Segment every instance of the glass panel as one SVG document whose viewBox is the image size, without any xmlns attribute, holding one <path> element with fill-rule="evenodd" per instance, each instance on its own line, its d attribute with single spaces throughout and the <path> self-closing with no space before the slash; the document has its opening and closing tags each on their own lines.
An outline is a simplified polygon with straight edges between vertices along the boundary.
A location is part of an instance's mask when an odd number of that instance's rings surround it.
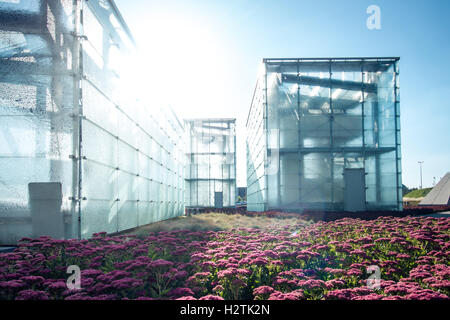
<svg viewBox="0 0 450 320">
<path fill-rule="evenodd" d="M 93 233 L 102 232 L 114 233 L 118 231 L 117 226 L 117 202 L 108 200 L 86 200 L 82 208 L 81 233 L 81 238 L 87 238 L 91 237 Z"/>
<path fill-rule="evenodd" d="M 138 184 L 138 178 L 136 175 L 132 175 L 122 171 L 118 171 L 118 199 L 119 197 L 118 206 L 118 231 L 134 228 L 138 225 L 138 199 L 139 195 Z"/>
<path fill-rule="evenodd" d="M 109 166 L 113 168 L 118 168 L 118 142 L 117 138 L 105 131 L 101 129 L 91 122 L 84 120 L 82 124 L 84 141 L 83 146 L 83 154 L 89 159 Z"/>
<path fill-rule="evenodd" d="M 93 233 L 104 231 L 109 233 L 118 231 L 117 211 L 118 187 L 118 180 L 117 169 L 99 164 L 88 160 L 84 160 L 82 169 L 83 193 L 87 200 L 82 201 L 81 233 L 83 238 L 89 237 Z"/>
</svg>

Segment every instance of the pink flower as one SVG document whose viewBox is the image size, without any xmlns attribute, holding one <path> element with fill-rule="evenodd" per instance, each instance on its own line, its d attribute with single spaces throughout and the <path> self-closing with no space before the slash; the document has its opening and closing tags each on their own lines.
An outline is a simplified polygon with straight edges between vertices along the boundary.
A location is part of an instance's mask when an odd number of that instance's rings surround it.
<svg viewBox="0 0 450 320">
<path fill-rule="evenodd" d="M 217 292 L 224 291 L 224 287 L 221 285 L 216 285 L 212 290 L 214 291 L 212 292 Z"/>
<path fill-rule="evenodd" d="M 221 297 L 216 295 L 207 295 L 202 297 L 198 300 L 225 300 Z"/>
<path fill-rule="evenodd" d="M 264 258 L 260 257 L 258 257 L 256 258 L 251 260 L 249 264 L 254 265 L 263 266 L 268 264 L 268 260 Z"/>
<path fill-rule="evenodd" d="M 197 300 L 195 297 L 191 296 L 185 296 L 181 297 L 176 299 L 177 300 Z"/>
<path fill-rule="evenodd" d="M 120 290 L 124 289 L 135 288 L 143 285 L 143 281 L 132 278 L 122 278 L 124 279 L 120 279 L 112 281 L 111 286 L 115 288 Z"/>
<path fill-rule="evenodd" d="M 16 300 L 49 300 L 49 297 L 47 293 L 43 291 L 31 290 L 24 290 L 19 292 L 17 298 L 16 296 Z"/>
<path fill-rule="evenodd" d="M 288 293 L 283 293 L 278 291 L 274 291 L 269 297 L 268 300 L 300 300 L 304 298 L 303 294 L 301 290 L 295 290 L 297 291 L 292 291 Z"/>
<path fill-rule="evenodd" d="M 325 287 L 326 283 L 322 280 L 317 280 L 311 279 L 309 280 L 302 280 L 298 281 L 298 286 L 303 287 L 309 289 L 311 289 Z"/>
<path fill-rule="evenodd" d="M 371 293 L 371 294 L 360 296 L 356 296 L 351 299 L 353 300 L 380 300 L 385 296 L 374 293 Z"/>
<path fill-rule="evenodd" d="M 253 295 L 257 296 L 258 295 L 269 295 L 275 291 L 272 287 L 268 286 L 262 286 L 255 288 L 253 291 Z"/>
<path fill-rule="evenodd" d="M 217 273 L 217 277 L 220 279 L 227 277 L 235 276 L 238 272 L 236 268 L 227 268 L 229 269 L 222 270 Z"/>
<path fill-rule="evenodd" d="M 173 288 L 170 292 L 169 290 L 168 296 L 175 297 L 189 296 L 193 296 L 194 294 L 194 293 L 191 289 L 187 288 L 178 288 L 174 289 Z"/>
<path fill-rule="evenodd" d="M 103 275 L 104 273 L 102 271 L 94 269 L 87 269 L 85 270 L 81 270 L 81 276 L 84 277 L 88 277 L 95 278 L 100 275 Z"/>
<path fill-rule="evenodd" d="M 21 280 L 28 283 L 33 284 L 39 284 L 43 282 L 44 280 L 45 279 L 41 276 L 25 276 L 20 278 L 20 280 Z"/>
<path fill-rule="evenodd" d="M 157 259 L 157 260 L 150 262 L 149 267 L 154 268 L 158 268 L 171 267 L 173 264 L 173 262 L 161 259 Z"/>
<path fill-rule="evenodd" d="M 89 300 L 89 297 L 85 294 L 87 293 L 78 293 L 71 295 L 66 297 L 66 298 L 63 299 L 65 300 Z"/>
<path fill-rule="evenodd" d="M 63 281 L 56 281 L 58 282 L 51 283 L 47 285 L 47 288 L 54 290 L 63 290 L 67 289 L 67 284 Z"/>
<path fill-rule="evenodd" d="M 273 260 L 272 259 L 271 264 L 281 266 L 285 264 L 280 260 Z"/>
<path fill-rule="evenodd" d="M 363 272 L 361 270 L 357 269 L 350 269 L 345 273 L 349 276 L 359 276 L 363 274 Z"/>
</svg>

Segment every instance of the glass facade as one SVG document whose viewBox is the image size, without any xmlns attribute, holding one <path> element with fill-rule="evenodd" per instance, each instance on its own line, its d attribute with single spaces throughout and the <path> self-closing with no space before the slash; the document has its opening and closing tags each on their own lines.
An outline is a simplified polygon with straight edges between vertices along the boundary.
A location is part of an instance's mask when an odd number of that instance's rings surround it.
<svg viewBox="0 0 450 320">
<path fill-rule="evenodd" d="M 59 209 L 63 224 L 63 237 L 68 238 L 87 238 L 95 232 L 106 231 L 111 233 L 184 214 L 184 186 L 183 147 L 179 144 L 185 129 L 170 109 L 143 106 L 138 101 L 128 98 L 121 90 L 120 68 L 134 49 L 132 37 L 113 1 L 60 0 L 56 1 L 37 0 L 0 2 L 0 122 L 0 244 L 13 244 L 22 237 L 39 236 L 33 224 L 34 206 L 30 204 L 29 183 L 60 183 L 62 196 Z"/>
<path fill-rule="evenodd" d="M 186 167 L 185 171 L 186 177 L 186 194 L 185 201 L 187 206 L 193 208 L 211 208 L 234 207 L 236 202 L 236 148 L 235 119 L 194 119 L 192 120 L 185 120 L 186 138 Z"/>
<path fill-rule="evenodd" d="M 275 210 L 327 210 L 331 211 L 402 210 L 402 185 L 401 178 L 399 73 L 398 58 L 332 58 L 328 59 L 264 59 L 258 79 L 247 121 L 247 207 L 249 211 Z"/>
</svg>

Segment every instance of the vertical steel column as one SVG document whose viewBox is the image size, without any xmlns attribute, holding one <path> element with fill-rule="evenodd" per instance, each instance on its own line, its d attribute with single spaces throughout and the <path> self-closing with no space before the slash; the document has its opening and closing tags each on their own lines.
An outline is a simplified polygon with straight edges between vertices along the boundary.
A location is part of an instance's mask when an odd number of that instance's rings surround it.
<svg viewBox="0 0 450 320">
<path fill-rule="evenodd" d="M 397 98 L 398 97 L 397 78 L 399 74 L 397 64 L 397 60 L 394 64 L 394 95 L 395 103 L 394 107 L 395 123 L 395 139 L 396 161 L 396 181 L 397 189 L 396 187 L 397 199 L 397 210 L 402 210 L 402 200 L 400 197 L 400 190 L 402 190 L 402 187 L 400 179 L 400 172 L 401 168 L 399 168 L 399 163 L 400 159 L 399 155 L 400 147 L 400 143 L 398 137 L 400 133 L 400 129 L 398 125 L 400 115 L 398 110 L 399 102 Z"/>
<path fill-rule="evenodd" d="M 74 32 L 73 48 L 72 69 L 74 73 L 73 80 L 73 85 L 74 95 L 73 99 L 75 119 L 77 120 L 77 130 L 76 134 L 74 133 L 75 142 L 74 146 L 77 148 L 74 159 L 76 159 L 74 173 L 76 170 L 77 190 L 76 202 L 77 208 L 77 235 L 78 239 L 81 239 L 81 216 L 82 212 L 81 208 L 82 192 L 82 131 L 83 109 L 82 89 L 83 69 L 83 53 L 81 41 L 82 40 L 81 27 L 83 20 L 83 4 L 82 0 L 73 0 Z"/>
<path fill-rule="evenodd" d="M 282 204 L 281 195 L 281 159 L 282 153 L 280 152 L 281 146 L 281 136 L 282 132 L 281 128 L 280 119 L 282 116 L 282 112 L 280 112 L 279 105 L 279 100 L 278 100 L 276 105 L 272 105 L 272 111 L 273 109 L 272 115 L 274 115 L 275 113 L 276 119 L 276 128 L 278 131 L 277 139 L 276 143 L 278 148 L 277 167 L 277 172 L 276 177 L 277 175 L 276 192 L 276 204 L 277 208 L 281 208 L 281 202 Z M 277 84 L 277 91 L 278 89 L 277 96 L 278 96 L 279 91 L 281 84 L 281 82 L 279 87 Z M 272 148 L 271 151 L 271 162 L 273 161 L 273 157 Z M 268 132 L 272 132 L 271 131 L 268 126 Z M 268 123 L 269 125 L 269 120 Z"/>
<path fill-rule="evenodd" d="M 196 143 L 195 141 L 197 152 L 197 153 L 195 156 L 195 163 L 197 167 L 197 174 L 195 182 L 197 185 L 197 202 L 196 206 L 199 207 L 199 200 L 198 196 L 200 193 L 200 181 L 198 175 L 200 165 L 199 164 L 198 158 L 200 154 L 199 149 L 198 151 L 199 142 L 197 136 L 196 139 Z M 202 135 L 202 142 L 203 140 L 203 130 L 201 131 Z M 195 129 L 195 125 L 194 123 L 194 127 Z M 203 124 L 202 125 L 203 127 Z M 200 128 L 199 129 L 200 131 Z"/>
<path fill-rule="evenodd" d="M 264 159 L 265 183 L 265 187 L 264 194 L 265 192 L 264 206 L 264 210 L 268 210 L 268 177 L 266 167 L 267 169 L 267 165 L 268 145 L 269 147 L 268 140 L 268 104 L 267 83 L 267 65 L 264 61 L 264 100 L 265 98 L 264 105 L 263 115 L 264 127 L 264 132 L 266 136 L 266 142 Z"/>
<path fill-rule="evenodd" d="M 189 181 L 191 188 L 189 192 L 189 198 L 191 205 L 190 203 L 191 207 L 193 202 L 192 199 L 194 199 L 197 206 L 198 202 L 198 169 L 198 163 L 195 162 L 195 159 L 194 150 L 197 150 L 197 136 L 192 134 L 194 132 L 195 134 L 195 125 L 194 121 L 189 123 L 190 130 L 191 148 L 189 152 L 190 152 L 191 162 L 191 170 L 193 170 L 193 173 L 190 180 Z M 192 191 L 193 193 L 194 188 L 192 188 L 194 185 L 197 190 L 195 197 L 195 199 L 194 197 Z M 195 179 L 193 179 L 194 173 L 195 175 Z"/>
<path fill-rule="evenodd" d="M 231 203 L 231 187 L 230 189 L 231 181 L 231 172 L 229 164 L 227 163 L 227 159 L 226 146 L 228 142 L 226 138 L 226 134 L 222 135 L 224 143 L 223 144 L 223 150 L 221 150 L 222 154 L 225 158 L 223 159 L 226 160 L 222 164 L 222 174 L 221 178 L 222 180 L 220 181 L 222 188 L 222 206 L 224 206 L 224 200 L 223 194 L 224 196 L 224 186 L 228 184 L 229 194 L 228 198 L 228 202 Z M 224 166 L 229 166 L 226 168 L 228 179 L 228 183 L 224 182 L 225 177 L 224 176 Z M 230 133 L 231 129 L 230 128 L 230 123 L 227 123 L 227 133 Z"/>
<path fill-rule="evenodd" d="M 365 78 L 364 65 L 364 59 L 362 59 L 361 62 L 361 112 L 362 124 L 361 122 L 362 128 L 362 147 L 363 165 L 365 171 L 366 156 L 366 152 L 365 133 L 365 101 L 364 82 Z M 367 182 L 365 182 L 366 187 L 365 191 L 366 205 L 366 209 L 367 207 Z M 365 172 L 365 177 L 367 176 L 367 172 Z"/>
<path fill-rule="evenodd" d="M 334 111 L 333 112 L 332 94 L 332 61 L 330 58 L 329 63 L 329 76 L 330 86 L 329 90 L 330 98 L 329 96 L 330 110 L 330 163 L 331 185 L 331 209 L 335 209 L 334 198 L 334 157 L 333 150 L 334 144 L 333 131 Z"/>
<path fill-rule="evenodd" d="M 380 162 L 379 143 L 379 116 L 380 118 L 379 110 L 379 105 L 378 101 L 379 97 L 379 91 L 377 85 L 376 97 L 376 101 L 374 101 L 373 113 L 374 127 L 374 132 L 375 154 L 375 168 L 376 190 L 376 201 L 378 204 L 381 200 L 381 187 Z"/>
<path fill-rule="evenodd" d="M 297 114 L 298 112 L 297 128 L 298 134 L 297 132 L 298 138 L 298 154 L 297 152 L 299 166 L 298 167 L 298 205 L 300 208 L 302 201 L 301 196 L 301 192 L 302 172 L 303 174 L 302 165 L 302 155 L 300 151 L 301 147 L 302 147 L 301 132 L 300 123 L 301 125 L 300 117 L 302 116 L 301 112 L 300 97 L 300 88 L 301 84 L 300 81 L 297 81 Z M 300 61 L 298 58 L 297 63 L 297 79 L 300 79 Z"/>
<path fill-rule="evenodd" d="M 214 205 L 215 203 L 215 194 L 216 190 L 215 185 L 216 187 L 216 182 L 221 184 L 222 192 L 222 205 L 223 207 L 225 202 L 226 203 L 224 196 L 224 165 L 225 167 L 227 160 L 226 162 L 225 143 L 225 135 L 220 136 L 223 138 L 224 143 L 222 144 L 222 148 L 219 152 L 221 153 L 219 153 L 222 157 L 225 156 L 225 158 L 222 158 L 219 163 L 220 163 L 221 169 L 221 176 L 219 181 L 216 181 L 214 177 L 214 184 L 213 182 L 214 188 L 214 193 L 213 191 L 214 197 Z M 229 123 L 227 123 L 227 129 L 229 129 Z M 230 196 L 229 196 L 227 201 L 229 201 L 230 200 Z M 229 174 L 229 170 L 228 168 L 228 172 Z"/>
<path fill-rule="evenodd" d="M 236 143 L 236 132 L 237 128 L 236 126 L 236 122 L 235 122 L 234 126 L 233 141 L 234 139 L 233 152 L 234 156 L 233 157 L 234 175 L 234 201 L 231 206 L 235 206 L 236 205 L 237 195 L 237 179 L 236 172 L 237 174 L 236 152 L 237 148 Z"/>
<path fill-rule="evenodd" d="M 362 59 L 361 62 L 361 96 L 362 94 L 361 102 L 362 108 L 361 112 L 362 116 L 362 142 L 364 161 L 365 159 L 365 146 L 366 148 L 365 139 L 365 120 L 364 122 L 365 112 L 364 108 L 365 106 L 365 101 L 364 82 L 365 78 L 364 65 L 364 59 Z"/>
</svg>

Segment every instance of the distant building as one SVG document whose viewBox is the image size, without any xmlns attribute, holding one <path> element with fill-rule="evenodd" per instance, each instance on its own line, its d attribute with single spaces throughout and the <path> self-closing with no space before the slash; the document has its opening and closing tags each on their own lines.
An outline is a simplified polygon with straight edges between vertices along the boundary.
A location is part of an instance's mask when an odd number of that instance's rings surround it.
<svg viewBox="0 0 450 320">
<path fill-rule="evenodd" d="M 235 119 L 193 119 L 185 120 L 186 144 L 186 161 L 185 174 L 186 184 L 185 203 L 188 208 L 219 208 L 234 207 L 237 199 L 236 190 L 236 142 Z"/>
<path fill-rule="evenodd" d="M 263 59 L 247 121 L 247 208 L 252 211 L 275 210 L 337 210 L 354 211 L 377 210 L 402 210 L 402 185 L 401 176 L 399 74 L 398 58 L 336 58 L 300 59 Z"/>
</svg>

